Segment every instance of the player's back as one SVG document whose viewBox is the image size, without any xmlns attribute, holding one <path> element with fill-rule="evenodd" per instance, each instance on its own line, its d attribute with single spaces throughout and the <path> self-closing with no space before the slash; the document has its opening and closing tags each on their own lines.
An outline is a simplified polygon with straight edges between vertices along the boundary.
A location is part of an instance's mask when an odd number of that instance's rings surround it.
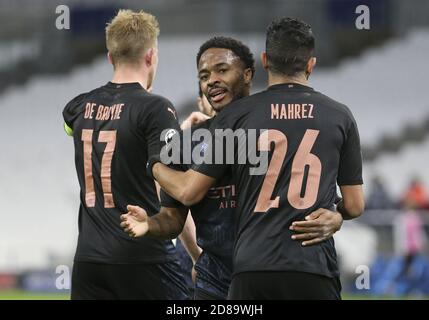
<svg viewBox="0 0 429 320">
<path fill-rule="evenodd" d="M 258 151 L 270 151 L 267 174 L 259 175 L 250 175 L 248 171 L 256 166 L 248 164 L 237 164 L 237 157 L 233 167 L 239 196 L 237 205 L 238 219 L 237 235 L 234 256 L 234 273 L 246 271 L 300 271 L 332 276 L 338 276 L 335 248 L 332 239 L 310 247 L 303 247 L 300 242 L 291 240 L 293 232 L 288 229 L 293 221 L 302 220 L 310 213 L 319 208 L 332 208 L 336 197 L 336 184 L 361 184 L 361 160 L 359 138 L 355 122 L 348 108 L 308 87 L 296 84 L 282 84 L 272 86 L 267 90 L 229 105 L 220 115 L 216 126 L 220 128 L 245 129 L 256 129 L 258 138 Z M 268 129 L 261 133 L 260 129 Z"/>
<path fill-rule="evenodd" d="M 110 263 L 154 263 L 166 261 L 174 251 L 172 242 L 147 238 L 132 239 L 120 228 L 120 215 L 126 212 L 126 205 L 131 204 L 139 205 L 152 215 L 159 211 L 159 203 L 154 182 L 146 173 L 145 168 L 150 150 L 159 151 L 161 131 L 167 128 L 178 129 L 174 108 L 166 99 L 146 92 L 139 83 L 116 84 L 110 83 L 85 94 L 78 96 L 67 105 L 63 113 L 66 124 L 73 129 L 75 149 L 75 163 L 81 190 L 80 196 L 81 200 L 79 215 L 79 239 L 75 260 Z"/>
</svg>

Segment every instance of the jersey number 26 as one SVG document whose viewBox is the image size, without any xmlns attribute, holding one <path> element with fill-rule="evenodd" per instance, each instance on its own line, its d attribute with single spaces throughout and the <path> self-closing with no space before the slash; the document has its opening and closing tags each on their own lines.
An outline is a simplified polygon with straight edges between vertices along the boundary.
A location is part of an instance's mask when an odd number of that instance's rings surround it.
<svg viewBox="0 0 429 320">
<path fill-rule="evenodd" d="M 287 199 L 291 206 L 297 209 L 306 209 L 314 205 L 317 199 L 322 167 L 320 159 L 315 155 L 310 153 L 313 146 L 319 134 L 319 130 L 307 129 L 293 160 L 291 174 L 289 189 L 287 195 Z M 285 159 L 288 146 L 288 141 L 286 135 L 279 130 L 270 129 L 262 133 L 259 139 L 258 147 L 260 151 L 270 151 L 271 147 L 271 142 L 275 144 L 273 155 L 269 166 L 255 207 L 254 212 L 266 212 L 272 208 L 278 208 L 280 196 L 276 196 L 275 199 L 271 199 L 278 177 L 279 172 Z M 306 185 L 303 185 L 305 176 L 307 176 Z"/>
</svg>

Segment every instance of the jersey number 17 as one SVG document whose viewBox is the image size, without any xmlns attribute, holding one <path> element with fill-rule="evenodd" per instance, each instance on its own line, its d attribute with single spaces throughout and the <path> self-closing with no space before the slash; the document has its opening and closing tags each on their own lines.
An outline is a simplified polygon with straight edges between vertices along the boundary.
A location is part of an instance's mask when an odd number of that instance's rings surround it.
<svg viewBox="0 0 429 320">
<path fill-rule="evenodd" d="M 101 171 L 100 175 L 101 179 L 105 208 L 115 208 L 111 187 L 111 165 L 116 143 L 116 130 L 111 130 L 109 131 L 100 131 L 99 133 L 98 142 L 105 143 L 107 144 L 103 153 L 101 164 Z M 83 129 L 81 139 L 83 141 L 84 155 L 84 165 L 85 187 L 85 202 L 87 207 L 95 207 L 96 197 L 94 186 L 94 182 L 92 170 L 92 149 L 93 129 Z"/>
</svg>

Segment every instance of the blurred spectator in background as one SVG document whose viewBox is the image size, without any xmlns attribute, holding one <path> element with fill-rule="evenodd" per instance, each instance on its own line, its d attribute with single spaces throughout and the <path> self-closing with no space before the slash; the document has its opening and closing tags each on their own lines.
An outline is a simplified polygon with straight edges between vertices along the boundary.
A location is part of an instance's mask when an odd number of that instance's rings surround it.
<svg viewBox="0 0 429 320">
<path fill-rule="evenodd" d="M 407 295 L 420 296 L 429 294 L 429 260 L 423 255 L 427 240 L 421 215 L 415 209 L 415 203 L 411 201 L 409 202 L 404 202 L 404 211 L 395 218 L 394 225 L 394 245 L 396 255 L 390 259 L 386 260 L 379 258 L 371 269 L 377 272 L 373 274 L 373 284 L 372 293 L 378 295 L 388 295 L 403 296 Z"/>
<path fill-rule="evenodd" d="M 416 176 L 411 182 L 408 188 L 405 192 L 402 198 L 402 205 L 408 208 L 412 207 L 414 209 L 425 209 L 429 208 L 429 199 L 428 194 L 424 186 L 420 180 Z"/>
<path fill-rule="evenodd" d="M 372 179 L 372 186 L 368 198 L 366 202 L 366 209 L 395 209 L 397 206 L 390 196 L 386 189 L 382 180 L 380 177 L 377 176 Z"/>
<path fill-rule="evenodd" d="M 406 264 L 403 272 L 406 273 L 408 267 L 412 262 L 414 257 L 424 251 L 424 247 L 426 242 L 426 238 L 423 221 L 419 213 L 415 212 L 413 203 L 407 203 L 404 212 L 399 215 L 395 220 L 394 229 L 394 234 L 395 252 L 399 255 L 404 256 Z"/>
<path fill-rule="evenodd" d="M 426 236 L 422 219 L 420 214 L 414 210 L 417 209 L 414 198 L 406 199 L 403 204 L 405 210 L 395 219 L 394 228 L 394 239 L 395 249 L 398 259 L 393 260 L 396 268 L 391 267 L 390 270 L 396 271 L 391 273 L 391 285 L 390 283 L 391 292 L 397 295 L 416 294 L 426 293 L 429 289 L 427 288 L 429 272 L 429 265 L 427 259 L 423 256 L 426 243 Z"/>
<path fill-rule="evenodd" d="M 379 256 L 371 268 L 371 293 L 377 295 L 384 295 L 403 296 L 407 295 L 418 296 L 425 296 L 429 294 L 429 261 L 425 254 L 428 242 L 425 227 L 423 213 L 418 210 L 428 208 L 428 195 L 423 185 L 419 179 L 415 178 L 411 180 L 409 186 L 399 201 L 398 215 L 394 218 L 393 225 L 393 235 L 395 256 L 388 258 Z M 378 177 L 373 180 L 372 192 L 369 197 L 368 204 L 373 209 L 385 209 L 394 207 L 394 202 L 388 195 L 380 179 Z"/>
</svg>

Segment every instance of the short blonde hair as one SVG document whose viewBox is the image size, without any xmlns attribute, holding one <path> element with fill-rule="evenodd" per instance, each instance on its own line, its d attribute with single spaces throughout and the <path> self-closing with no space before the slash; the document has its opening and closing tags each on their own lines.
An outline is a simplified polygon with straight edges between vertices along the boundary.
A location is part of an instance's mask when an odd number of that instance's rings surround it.
<svg viewBox="0 0 429 320">
<path fill-rule="evenodd" d="M 156 17 L 143 11 L 135 12 L 131 10 L 120 9 L 118 13 L 106 27 L 106 46 L 111 55 L 113 64 L 116 65 L 119 63 L 138 63 L 142 52 L 156 45 L 157 38 L 159 34 L 159 25 Z"/>
</svg>

